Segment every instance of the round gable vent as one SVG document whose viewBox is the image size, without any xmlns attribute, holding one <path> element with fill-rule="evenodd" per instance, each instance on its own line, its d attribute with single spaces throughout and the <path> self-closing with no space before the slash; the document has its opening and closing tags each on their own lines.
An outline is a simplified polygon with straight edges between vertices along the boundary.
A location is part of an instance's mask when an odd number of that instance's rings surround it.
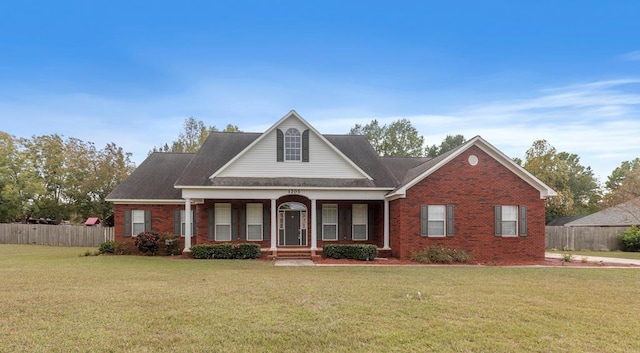
<svg viewBox="0 0 640 353">
<path fill-rule="evenodd" d="M 478 164 L 478 157 L 475 155 L 471 155 L 468 157 L 468 161 L 470 165 L 474 166 Z"/>
</svg>

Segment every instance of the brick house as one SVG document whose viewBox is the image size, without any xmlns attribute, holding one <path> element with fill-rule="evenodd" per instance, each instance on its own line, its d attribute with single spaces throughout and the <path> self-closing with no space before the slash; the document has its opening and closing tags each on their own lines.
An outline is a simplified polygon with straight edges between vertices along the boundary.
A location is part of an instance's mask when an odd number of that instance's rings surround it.
<svg viewBox="0 0 640 353">
<path fill-rule="evenodd" d="M 196 154 L 153 153 L 120 185 L 106 198 L 114 204 L 115 240 L 124 241 L 145 230 L 182 234 L 185 253 L 194 244 L 226 242 L 256 242 L 266 254 L 276 255 L 293 249 L 316 254 L 325 244 L 340 243 L 349 244 L 368 243 L 377 245 L 381 254 L 408 260 L 412 252 L 437 244 L 470 252 L 476 262 L 492 263 L 540 260 L 544 258 L 545 233 L 545 198 L 556 195 L 554 191 L 479 136 L 473 138 L 461 146 L 437 157 L 393 158 L 379 156 L 363 136 L 339 135 L 322 135 L 298 114 L 292 110 L 263 133 L 211 133 Z"/>
</svg>

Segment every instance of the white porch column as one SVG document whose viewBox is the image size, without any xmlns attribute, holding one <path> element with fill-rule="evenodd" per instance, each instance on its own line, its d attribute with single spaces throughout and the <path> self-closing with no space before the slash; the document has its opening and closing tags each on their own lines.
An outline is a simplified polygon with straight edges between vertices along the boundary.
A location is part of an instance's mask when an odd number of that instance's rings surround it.
<svg viewBox="0 0 640 353">
<path fill-rule="evenodd" d="M 277 218 L 276 199 L 271 199 L 271 246 L 270 250 L 275 251 L 277 247 L 277 241 L 278 233 L 277 231 L 278 227 L 277 222 Z"/>
<path fill-rule="evenodd" d="M 192 229 L 191 208 L 191 203 L 190 198 L 185 198 L 185 212 L 184 210 L 185 218 L 185 235 L 184 233 L 185 239 L 185 246 L 182 253 L 188 253 L 192 251 L 190 250 L 191 244 Z"/>
<path fill-rule="evenodd" d="M 317 250 L 317 219 L 316 210 L 317 212 L 316 203 L 316 199 L 311 199 L 311 211 L 310 209 L 311 217 L 311 249 L 312 251 Z"/>
<path fill-rule="evenodd" d="M 390 228 L 389 201 L 385 199 L 384 202 L 384 243 L 383 250 L 390 250 Z"/>
</svg>

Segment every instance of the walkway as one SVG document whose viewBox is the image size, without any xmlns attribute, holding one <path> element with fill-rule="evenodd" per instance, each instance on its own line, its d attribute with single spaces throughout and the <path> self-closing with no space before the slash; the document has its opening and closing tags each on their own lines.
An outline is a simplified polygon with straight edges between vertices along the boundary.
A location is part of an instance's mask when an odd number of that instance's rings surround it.
<svg viewBox="0 0 640 353">
<path fill-rule="evenodd" d="M 588 262 L 593 262 L 597 263 L 602 262 L 616 264 L 620 264 L 635 265 L 640 266 L 640 260 L 634 259 L 617 258 L 609 257 L 588 256 L 578 255 L 571 255 L 572 261 L 583 261 L 583 259 Z M 547 252 L 544 257 L 551 258 L 556 258 L 558 259 L 563 257 L 563 254 L 551 253 Z"/>
</svg>

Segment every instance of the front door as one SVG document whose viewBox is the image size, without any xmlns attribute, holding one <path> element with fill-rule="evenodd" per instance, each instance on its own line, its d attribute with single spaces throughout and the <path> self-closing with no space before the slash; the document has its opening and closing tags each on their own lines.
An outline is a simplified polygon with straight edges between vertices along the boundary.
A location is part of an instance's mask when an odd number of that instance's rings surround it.
<svg viewBox="0 0 640 353">
<path fill-rule="evenodd" d="M 300 216 L 301 211 L 295 211 L 291 210 L 285 212 L 285 228 L 284 245 L 302 245 L 301 242 Z"/>
</svg>

